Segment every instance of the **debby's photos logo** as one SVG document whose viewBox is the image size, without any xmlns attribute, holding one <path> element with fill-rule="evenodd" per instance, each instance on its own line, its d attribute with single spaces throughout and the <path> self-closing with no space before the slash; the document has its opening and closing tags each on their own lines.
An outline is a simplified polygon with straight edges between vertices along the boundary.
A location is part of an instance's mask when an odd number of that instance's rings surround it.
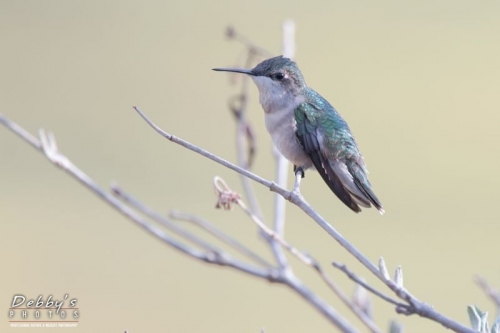
<svg viewBox="0 0 500 333">
<path fill-rule="evenodd" d="M 79 321 L 80 313 L 77 303 L 77 298 L 70 298 L 68 294 L 64 295 L 63 300 L 55 300 L 51 294 L 46 299 L 41 294 L 36 299 L 28 299 L 24 295 L 18 294 L 13 296 L 8 313 L 10 327 L 77 327 Z"/>
</svg>

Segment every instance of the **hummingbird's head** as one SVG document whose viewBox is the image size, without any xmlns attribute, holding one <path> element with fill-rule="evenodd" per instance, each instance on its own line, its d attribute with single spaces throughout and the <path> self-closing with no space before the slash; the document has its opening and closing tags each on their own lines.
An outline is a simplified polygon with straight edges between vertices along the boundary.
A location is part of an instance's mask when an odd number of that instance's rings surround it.
<svg viewBox="0 0 500 333">
<path fill-rule="evenodd" d="M 224 71 L 240 73 L 250 75 L 257 86 L 261 95 L 268 95 L 281 96 L 290 95 L 297 96 L 306 85 L 303 77 L 295 62 L 283 56 L 278 56 L 263 61 L 254 68 L 250 70 L 245 69 L 225 68 L 215 68 L 214 71 Z"/>
</svg>

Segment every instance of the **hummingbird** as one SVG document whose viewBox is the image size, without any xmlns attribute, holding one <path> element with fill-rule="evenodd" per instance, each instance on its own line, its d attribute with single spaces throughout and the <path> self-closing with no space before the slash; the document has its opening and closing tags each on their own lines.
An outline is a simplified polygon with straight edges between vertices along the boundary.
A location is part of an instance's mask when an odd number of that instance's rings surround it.
<svg viewBox="0 0 500 333">
<path fill-rule="evenodd" d="M 224 68 L 216 68 L 212 70 L 240 73 L 249 75 L 258 88 L 260 103 L 264 111 L 266 128 L 279 152 L 294 165 L 296 179 L 294 190 L 299 191 L 300 181 L 305 175 L 305 169 L 316 169 L 332 192 L 348 207 L 353 211 L 357 213 L 361 211 L 360 206 L 368 208 L 373 205 L 382 215 L 384 210 L 380 201 L 374 193 L 367 176 L 368 172 L 363 158 L 347 123 L 332 105 L 318 93 L 307 85 L 301 72 L 296 63 L 290 59 L 283 56 L 278 56 L 263 61 L 252 69 Z"/>
</svg>

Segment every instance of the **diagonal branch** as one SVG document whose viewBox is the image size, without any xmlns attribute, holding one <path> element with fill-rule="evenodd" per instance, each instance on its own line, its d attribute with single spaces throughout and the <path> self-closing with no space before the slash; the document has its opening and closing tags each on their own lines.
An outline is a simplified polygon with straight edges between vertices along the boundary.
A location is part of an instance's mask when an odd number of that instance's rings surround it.
<svg viewBox="0 0 500 333">
<path fill-rule="evenodd" d="M 450 329 L 456 332 L 465 333 L 474 333 L 473 330 L 437 312 L 430 306 L 420 301 L 403 288 L 398 286 L 384 274 L 365 256 L 353 245 L 348 241 L 306 202 L 302 196 L 292 191 L 288 191 L 275 183 L 261 177 L 221 158 L 201 148 L 171 134 L 164 131 L 151 121 L 138 107 L 134 107 L 140 116 L 158 133 L 169 140 L 218 163 L 253 180 L 262 185 L 267 187 L 273 192 L 280 194 L 287 200 L 294 204 L 310 217 L 345 249 L 373 274 L 377 277 L 401 298 L 408 302 L 412 306 L 413 312 L 421 316 L 437 322 Z"/>
<path fill-rule="evenodd" d="M 113 193 L 126 203 L 157 222 L 161 224 L 177 234 L 197 245 L 207 250 L 214 252 L 221 252 L 221 250 L 204 240 L 177 225 L 177 224 L 161 215 L 121 189 L 117 184 L 112 184 L 111 187 Z M 268 268 L 273 266 L 261 257 L 229 236 L 221 233 L 219 230 L 212 226 L 212 234 L 218 235 L 218 238 L 224 240 L 225 243 L 230 245 L 235 249 L 260 265 Z M 205 220 L 205 225 L 209 224 Z M 219 236 L 224 235 L 222 238 Z"/>
<path fill-rule="evenodd" d="M 0 123 L 2 124 L 28 143 L 34 148 L 41 152 L 55 165 L 63 170 L 123 215 L 148 232 L 173 248 L 191 257 L 205 262 L 222 266 L 228 266 L 245 273 L 271 281 L 281 278 L 273 275 L 267 270 L 244 263 L 232 258 L 227 254 L 223 252 L 201 251 L 175 239 L 168 235 L 161 229 L 151 224 L 131 208 L 121 202 L 111 194 L 100 187 L 88 176 L 71 162 L 68 158 L 59 152 L 53 134 L 46 134 L 44 130 L 40 130 L 40 139 L 38 139 L 16 124 L 0 114 Z"/>
<path fill-rule="evenodd" d="M 364 288 L 385 301 L 394 305 L 397 307 L 407 307 L 407 305 L 400 302 L 386 295 L 367 284 L 366 282 L 348 269 L 346 265 L 334 262 L 333 265 L 336 269 L 337 268 L 343 272 L 352 280 L 363 287 Z"/>
<path fill-rule="evenodd" d="M 176 211 L 170 211 L 170 217 L 179 221 L 183 221 L 190 222 L 194 224 L 212 235 L 232 248 L 238 252 L 259 263 L 267 267 L 272 267 L 272 265 L 260 256 L 245 246 L 235 239 L 225 233 L 221 230 L 217 229 L 214 225 L 204 219 L 194 215 L 180 212 Z"/>
</svg>

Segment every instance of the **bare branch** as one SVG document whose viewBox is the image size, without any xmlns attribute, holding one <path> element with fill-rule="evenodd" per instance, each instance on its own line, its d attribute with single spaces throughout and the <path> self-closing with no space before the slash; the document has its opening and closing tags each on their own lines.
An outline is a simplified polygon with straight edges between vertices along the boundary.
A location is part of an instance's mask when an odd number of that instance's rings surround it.
<svg viewBox="0 0 500 333">
<path fill-rule="evenodd" d="M 380 330 L 372 320 L 366 311 L 357 304 L 349 299 L 347 295 L 335 284 L 323 270 L 320 265 L 316 263 L 313 267 L 317 270 L 323 280 L 328 286 L 341 300 L 361 321 L 362 323 L 366 325 L 371 332 L 376 333 L 381 332 Z"/>
<path fill-rule="evenodd" d="M 319 311 L 332 321 L 332 323 L 344 332 L 358 332 L 345 318 L 335 311 L 335 309 L 328 304 L 309 290 L 295 275 L 289 273 L 285 275 L 285 281 L 284 283 L 290 287 L 302 296 L 305 300 L 311 304 Z"/>
<path fill-rule="evenodd" d="M 65 156 L 57 150 L 57 146 L 54 138 L 52 134 L 47 135 L 42 129 L 40 132 L 40 139 L 38 139 L 19 126 L 0 114 L 0 123 L 2 124 L 27 142 L 33 147 L 44 154 L 52 163 L 66 172 L 123 215 L 154 236 L 175 249 L 193 258 L 209 263 L 223 266 L 227 266 L 257 277 L 272 281 L 276 278 L 267 270 L 249 265 L 236 260 L 224 253 L 208 251 L 208 252 L 201 251 L 185 244 L 167 235 L 164 231 L 148 222 L 141 216 L 132 209 L 121 202 L 112 195 L 97 185 L 94 181 L 78 168 Z"/>
<path fill-rule="evenodd" d="M 222 252 L 222 251 L 206 241 L 200 238 L 179 226 L 172 221 L 166 218 L 147 206 L 122 189 L 116 184 L 112 184 L 111 188 L 114 194 L 122 200 L 145 215 L 156 221 L 166 227 L 170 230 L 195 244 L 207 250 L 214 252 Z M 257 263 L 268 268 L 273 266 L 264 259 L 246 247 L 216 228 L 206 221 L 197 220 L 191 217 L 192 222 L 196 221 L 198 225 L 203 224 L 205 230 L 208 230 L 214 235 L 239 252 L 243 254 Z"/>
<path fill-rule="evenodd" d="M 386 295 L 367 284 L 365 281 L 349 270 L 346 266 L 346 265 L 335 262 L 331 264 L 336 268 L 337 268 L 343 272 L 352 280 L 363 287 L 364 288 L 380 298 L 396 306 L 397 307 L 407 307 L 407 305 L 400 302 Z"/>
<path fill-rule="evenodd" d="M 219 197 L 218 202 L 221 206 L 229 208 L 232 203 L 237 204 L 266 235 L 270 239 L 274 240 L 285 248 L 299 260 L 309 267 L 313 265 L 311 258 L 302 253 L 282 238 L 282 236 L 278 234 L 264 223 L 254 214 L 250 210 L 242 200 L 238 194 L 229 188 L 229 187 L 223 179 L 219 177 L 214 177 L 214 186 Z"/>
<path fill-rule="evenodd" d="M 199 147 L 171 134 L 164 131 L 155 124 L 136 106 L 133 107 L 137 112 L 145 121 L 149 125 L 158 133 L 162 136 L 171 141 L 182 146 L 207 158 L 226 167 L 255 181 L 269 188 L 272 186 L 273 182 L 267 180 L 249 171 L 215 155 Z M 284 193 L 287 193 L 287 191 L 283 189 Z"/>
<path fill-rule="evenodd" d="M 238 252 L 242 254 L 260 264 L 267 267 L 272 267 L 272 265 L 260 256 L 233 238 L 222 231 L 218 229 L 212 224 L 204 219 L 197 216 L 176 211 L 171 211 L 169 215 L 172 218 L 177 220 L 182 221 L 190 222 L 201 228 L 211 234 L 218 239 L 225 243 Z"/>
<path fill-rule="evenodd" d="M 206 250 L 213 252 L 220 252 L 222 251 L 211 244 L 179 226 L 170 220 L 162 216 L 147 206 L 136 199 L 131 195 L 122 190 L 117 184 L 111 184 L 111 190 L 115 195 L 126 203 L 145 215 L 164 226 L 173 232 L 194 244 Z"/>
</svg>

